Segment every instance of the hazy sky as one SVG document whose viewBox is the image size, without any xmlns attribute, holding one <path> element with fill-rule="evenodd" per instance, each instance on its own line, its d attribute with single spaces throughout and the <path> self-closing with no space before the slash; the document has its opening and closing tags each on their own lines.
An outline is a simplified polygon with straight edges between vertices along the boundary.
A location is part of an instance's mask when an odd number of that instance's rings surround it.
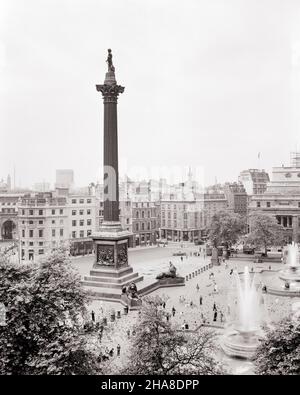
<svg viewBox="0 0 300 395">
<path fill-rule="evenodd" d="M 54 182 L 56 168 L 74 168 L 76 185 L 84 185 L 101 178 L 103 109 L 102 98 L 95 88 L 95 83 L 103 83 L 106 70 L 107 48 L 112 48 L 117 81 L 125 87 L 125 93 L 119 97 L 118 111 L 120 172 L 135 176 L 137 168 L 143 167 L 149 176 L 157 174 L 157 168 L 171 169 L 190 166 L 203 171 L 205 184 L 213 183 L 216 176 L 218 181 L 235 180 L 241 170 L 259 166 L 266 169 L 289 162 L 289 152 L 300 146 L 300 26 L 300 2 L 288 0 L 184 0 L 0 0 L 0 178 L 16 170 L 16 183 L 26 187 L 43 180 Z M 258 163 L 258 151 L 262 157 Z"/>
</svg>

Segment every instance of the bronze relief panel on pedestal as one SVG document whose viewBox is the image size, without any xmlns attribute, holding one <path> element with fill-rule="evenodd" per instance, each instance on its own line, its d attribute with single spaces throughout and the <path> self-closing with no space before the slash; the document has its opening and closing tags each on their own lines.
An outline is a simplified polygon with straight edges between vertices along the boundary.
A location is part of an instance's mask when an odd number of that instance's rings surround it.
<svg viewBox="0 0 300 395">
<path fill-rule="evenodd" d="M 117 250 L 117 262 L 118 266 L 127 265 L 128 263 L 128 258 L 127 243 L 125 244 L 126 243 L 118 245 Z"/>
<path fill-rule="evenodd" d="M 114 266 L 114 247 L 112 246 L 98 245 L 97 248 L 97 263 L 107 266 Z"/>
</svg>

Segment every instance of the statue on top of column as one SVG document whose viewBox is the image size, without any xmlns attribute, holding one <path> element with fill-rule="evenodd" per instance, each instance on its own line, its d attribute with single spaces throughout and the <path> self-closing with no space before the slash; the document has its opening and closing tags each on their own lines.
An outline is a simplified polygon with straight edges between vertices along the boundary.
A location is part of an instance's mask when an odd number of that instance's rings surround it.
<svg viewBox="0 0 300 395">
<path fill-rule="evenodd" d="M 108 72 L 112 71 L 113 73 L 115 70 L 115 69 L 113 65 L 112 58 L 112 53 L 111 49 L 108 49 L 108 56 L 106 61 L 108 64 Z"/>
</svg>

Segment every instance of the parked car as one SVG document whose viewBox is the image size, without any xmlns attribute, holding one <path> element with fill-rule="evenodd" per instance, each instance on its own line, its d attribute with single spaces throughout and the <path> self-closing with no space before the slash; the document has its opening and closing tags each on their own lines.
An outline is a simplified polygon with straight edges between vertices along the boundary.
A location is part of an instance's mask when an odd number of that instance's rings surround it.
<svg viewBox="0 0 300 395">
<path fill-rule="evenodd" d="M 244 245 L 243 248 L 243 253 L 245 254 L 249 254 L 253 255 L 255 251 L 255 248 L 254 248 L 250 246 Z"/>
<path fill-rule="evenodd" d="M 188 254 L 186 252 L 178 251 L 179 252 L 175 252 L 174 251 L 173 256 L 185 256 Z"/>
</svg>

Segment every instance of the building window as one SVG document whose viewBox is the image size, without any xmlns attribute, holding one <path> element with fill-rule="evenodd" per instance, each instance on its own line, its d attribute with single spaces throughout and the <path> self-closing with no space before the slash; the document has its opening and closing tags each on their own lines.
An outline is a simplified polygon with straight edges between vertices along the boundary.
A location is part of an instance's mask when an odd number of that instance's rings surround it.
<svg viewBox="0 0 300 395">
<path fill-rule="evenodd" d="M 144 218 L 144 211 L 142 211 L 142 218 Z"/>
<path fill-rule="evenodd" d="M 79 224 L 80 226 L 84 226 L 84 220 L 80 220 Z"/>
<path fill-rule="evenodd" d="M 300 209 L 300 202 L 298 202 L 298 206 Z"/>
<path fill-rule="evenodd" d="M 79 215 L 83 215 L 84 214 L 84 210 L 79 210 Z"/>
<path fill-rule="evenodd" d="M 43 236 L 43 230 L 41 229 L 39 229 L 39 237 L 42 238 Z"/>
<path fill-rule="evenodd" d="M 32 225 L 33 225 L 34 222 L 31 220 L 29 220 L 29 224 Z"/>
<path fill-rule="evenodd" d="M 126 221 L 127 224 L 129 224 L 129 218 L 127 218 Z"/>
<path fill-rule="evenodd" d="M 63 209 L 60 209 L 60 213 L 62 216 L 63 213 Z"/>
<path fill-rule="evenodd" d="M 72 226 L 76 226 L 76 220 L 72 220 Z"/>
<path fill-rule="evenodd" d="M 52 220 L 52 224 L 55 224 L 55 220 Z"/>
<path fill-rule="evenodd" d="M 136 211 L 136 218 L 139 218 L 139 213 L 140 212 Z"/>
<path fill-rule="evenodd" d="M 148 212 L 148 218 L 150 218 L 150 209 Z"/>
<path fill-rule="evenodd" d="M 76 199 L 72 199 L 72 204 L 76 204 L 77 202 L 77 200 Z"/>
<path fill-rule="evenodd" d="M 76 238 L 76 231 L 72 231 L 72 238 Z"/>
<path fill-rule="evenodd" d="M 55 209 L 52 209 L 52 215 L 55 215 Z"/>
<path fill-rule="evenodd" d="M 91 210 L 89 209 L 87 209 L 87 215 L 90 215 L 91 214 Z"/>
<path fill-rule="evenodd" d="M 35 244 L 33 242 L 29 242 L 29 246 L 33 246 Z"/>
<path fill-rule="evenodd" d="M 44 250 L 43 249 L 39 249 L 38 251 L 39 255 L 40 255 L 44 254 Z"/>
<path fill-rule="evenodd" d="M 84 236 L 84 232 L 82 229 L 80 232 L 80 238 L 83 238 Z"/>
<path fill-rule="evenodd" d="M 87 230 L 87 237 L 91 235 L 92 233 L 92 231 L 91 230 Z"/>
<path fill-rule="evenodd" d="M 43 220 L 39 220 L 38 224 L 39 223 L 41 226 L 43 224 Z"/>
<path fill-rule="evenodd" d="M 271 207 L 271 203 L 269 202 L 267 202 L 267 207 Z"/>
<path fill-rule="evenodd" d="M 136 223 L 136 231 L 139 231 L 139 223 Z"/>
<path fill-rule="evenodd" d="M 72 215 L 76 215 L 76 210 L 72 210 Z"/>
<path fill-rule="evenodd" d="M 87 198 L 87 203 L 90 204 L 92 202 L 90 198 L 88 200 Z"/>
<path fill-rule="evenodd" d="M 87 219 L 87 224 L 89 227 L 92 223 L 92 220 L 91 219 Z"/>
<path fill-rule="evenodd" d="M 79 199 L 79 203 L 82 204 L 84 203 L 84 199 Z"/>
<path fill-rule="evenodd" d="M 63 237 L 63 234 L 64 230 L 62 229 L 60 229 L 60 237 Z"/>
<path fill-rule="evenodd" d="M 33 236 L 33 230 L 29 230 L 29 237 L 32 238 Z"/>
<path fill-rule="evenodd" d="M 52 229 L 52 237 L 55 237 L 55 229 Z"/>
<path fill-rule="evenodd" d="M 261 207 L 261 203 L 259 202 L 256 203 L 258 208 Z"/>
<path fill-rule="evenodd" d="M 144 223 L 140 224 L 142 225 L 142 230 L 144 230 L 145 226 L 145 224 Z"/>
<path fill-rule="evenodd" d="M 39 244 L 38 242 L 39 246 L 43 246 L 43 242 L 39 242 Z"/>
<path fill-rule="evenodd" d="M 22 236 L 24 239 L 25 235 L 25 230 L 23 228 L 22 232 Z"/>
<path fill-rule="evenodd" d="M 29 215 L 34 215 L 34 210 L 30 209 L 29 211 Z"/>
<path fill-rule="evenodd" d="M 151 227 L 150 226 L 150 222 L 148 222 L 147 227 L 149 231 Z"/>
<path fill-rule="evenodd" d="M 39 215 L 43 215 L 43 210 L 39 210 Z"/>
</svg>

